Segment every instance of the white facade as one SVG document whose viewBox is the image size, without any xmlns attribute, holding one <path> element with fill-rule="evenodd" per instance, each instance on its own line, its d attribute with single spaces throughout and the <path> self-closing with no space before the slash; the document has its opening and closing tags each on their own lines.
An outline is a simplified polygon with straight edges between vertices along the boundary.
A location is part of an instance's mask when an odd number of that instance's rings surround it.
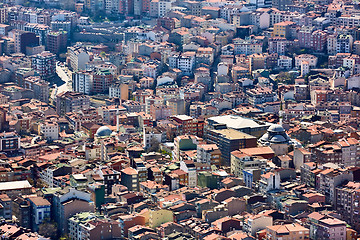
<svg viewBox="0 0 360 240">
<path fill-rule="evenodd" d="M 316 67 L 318 59 L 316 56 L 309 54 L 302 54 L 295 57 L 295 67 L 300 68 L 301 65 L 303 61 L 305 61 L 309 63 L 309 67 Z"/>
<path fill-rule="evenodd" d="M 81 70 L 85 70 L 86 68 L 86 62 L 87 64 L 90 60 L 90 57 L 86 50 L 80 47 L 72 47 L 68 48 L 70 63 L 71 68 L 75 71 Z"/>
<path fill-rule="evenodd" d="M 170 77 L 166 76 L 162 77 L 159 77 L 157 80 L 157 86 L 159 86 L 165 84 L 174 82 L 174 79 Z"/>
<path fill-rule="evenodd" d="M 151 145 L 153 141 L 160 143 L 162 142 L 162 133 L 161 133 L 157 131 L 156 132 L 152 131 L 146 131 L 146 130 L 144 127 L 143 134 L 143 144 L 146 150 L 147 149 L 150 147 L 152 147 Z"/>
<path fill-rule="evenodd" d="M 169 11 L 171 7 L 171 3 L 170 1 L 152 0 L 150 3 L 150 16 L 153 17 L 161 17 L 165 16 L 165 14 Z"/>
<path fill-rule="evenodd" d="M 222 62 L 218 64 L 218 68 L 217 73 L 218 76 L 227 75 L 229 70 L 229 68 L 227 64 Z"/>
<path fill-rule="evenodd" d="M 78 73 L 73 73 L 73 90 L 77 92 L 83 93 L 88 95 L 91 93 L 91 89 L 93 84 L 93 75 L 90 73 L 92 72 L 76 72 Z"/>
<path fill-rule="evenodd" d="M 291 69 L 292 67 L 292 58 L 285 56 L 280 56 L 278 60 L 278 64 L 277 64 L 279 68 L 284 69 Z"/>
<path fill-rule="evenodd" d="M 58 140 L 59 136 L 59 128 L 57 123 L 55 122 L 45 122 L 41 124 L 40 125 L 40 134 L 43 135 L 44 138 L 51 141 L 54 140 Z"/>
</svg>

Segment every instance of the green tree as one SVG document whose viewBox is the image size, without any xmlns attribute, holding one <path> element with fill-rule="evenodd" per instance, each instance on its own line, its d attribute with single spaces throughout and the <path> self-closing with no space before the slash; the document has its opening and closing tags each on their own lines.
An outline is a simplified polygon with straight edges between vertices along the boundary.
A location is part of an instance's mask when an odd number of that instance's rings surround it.
<svg viewBox="0 0 360 240">
<path fill-rule="evenodd" d="M 53 239 L 59 239 L 58 237 L 57 228 L 57 224 L 54 222 L 52 222 L 48 219 L 44 219 L 44 221 L 39 227 L 39 234 L 45 237 L 47 237 Z"/>
</svg>

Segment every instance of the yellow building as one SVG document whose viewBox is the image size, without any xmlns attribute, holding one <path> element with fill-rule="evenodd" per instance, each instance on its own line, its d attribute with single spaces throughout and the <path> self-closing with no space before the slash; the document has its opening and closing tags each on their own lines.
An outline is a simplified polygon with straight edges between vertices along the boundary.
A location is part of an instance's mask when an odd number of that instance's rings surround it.
<svg viewBox="0 0 360 240">
<path fill-rule="evenodd" d="M 169 222 L 174 222 L 174 216 L 172 211 L 165 209 L 155 209 L 151 210 L 147 209 L 145 209 L 139 214 L 142 215 L 144 218 L 145 216 L 145 224 L 154 229 L 160 226 L 161 224 Z"/>
<path fill-rule="evenodd" d="M 272 33 L 272 37 L 276 37 L 289 38 L 290 36 L 290 27 L 296 23 L 289 21 L 285 21 L 283 22 L 282 22 L 274 24 L 274 29 Z"/>
</svg>

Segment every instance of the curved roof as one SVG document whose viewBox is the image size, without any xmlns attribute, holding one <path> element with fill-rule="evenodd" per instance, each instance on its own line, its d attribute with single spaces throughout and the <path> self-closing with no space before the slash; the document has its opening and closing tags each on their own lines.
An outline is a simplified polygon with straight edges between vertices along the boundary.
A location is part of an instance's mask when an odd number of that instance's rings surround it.
<svg viewBox="0 0 360 240">
<path fill-rule="evenodd" d="M 278 143 L 287 142 L 287 140 L 281 135 L 277 135 L 273 136 L 270 140 L 271 142 Z"/>
<path fill-rule="evenodd" d="M 269 132 L 284 132 L 285 130 L 281 125 L 275 124 L 273 125 L 271 125 L 268 129 Z"/>
<path fill-rule="evenodd" d="M 96 132 L 96 136 L 101 137 L 110 136 L 112 132 L 109 127 L 103 126 L 99 128 Z"/>
</svg>

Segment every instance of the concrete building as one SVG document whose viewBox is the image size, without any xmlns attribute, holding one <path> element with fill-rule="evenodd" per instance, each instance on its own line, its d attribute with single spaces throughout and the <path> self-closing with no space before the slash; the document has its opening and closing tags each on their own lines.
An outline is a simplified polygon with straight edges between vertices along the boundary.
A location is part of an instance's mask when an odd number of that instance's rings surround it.
<svg viewBox="0 0 360 240">
<path fill-rule="evenodd" d="M 88 52 L 81 46 L 76 46 L 72 47 L 68 47 L 68 56 L 70 67 L 75 71 L 81 70 L 85 70 L 86 68 L 86 62 L 87 64 L 90 60 L 90 56 Z"/>
<path fill-rule="evenodd" d="M 51 218 L 50 217 L 50 212 L 51 204 L 49 201 L 42 197 L 31 197 L 27 199 L 30 203 L 31 213 L 32 218 L 31 219 L 32 224 L 31 225 L 31 229 L 34 231 L 38 231 L 39 227 L 39 225 Z"/>
<path fill-rule="evenodd" d="M 56 110 L 59 115 L 65 115 L 65 113 L 72 112 L 77 112 L 81 110 L 85 110 L 89 109 L 90 105 L 90 102 L 89 97 L 81 93 L 72 92 L 68 91 L 69 92 L 64 92 L 57 95 L 56 100 Z"/>
<path fill-rule="evenodd" d="M 58 140 L 59 136 L 59 127 L 57 122 L 53 122 L 47 121 L 45 122 L 40 124 L 39 127 L 39 135 L 42 135 L 44 138 L 45 139 L 49 141 Z"/>
<path fill-rule="evenodd" d="M 56 32 L 52 32 L 48 33 L 47 38 L 46 49 L 52 53 L 57 54 L 57 55 L 61 53 L 66 52 L 67 48 L 68 34 L 66 31 L 58 31 Z"/>
<path fill-rule="evenodd" d="M 206 163 L 206 164 L 220 166 L 221 162 L 221 152 L 217 145 L 215 144 L 199 144 L 197 147 L 197 162 Z"/>
<path fill-rule="evenodd" d="M 77 72 L 72 74 L 72 80 L 73 90 L 76 92 L 82 93 L 88 95 L 92 93 L 93 81 L 93 76 L 92 71 L 79 71 Z"/>
<path fill-rule="evenodd" d="M 246 154 L 240 152 L 240 151 L 236 150 L 236 151 L 231 152 L 231 173 L 235 175 L 237 177 L 243 177 L 243 172 L 248 170 L 251 169 L 265 169 L 265 168 L 267 164 L 267 160 L 261 157 L 255 157 L 249 156 Z"/>
<path fill-rule="evenodd" d="M 56 73 L 56 56 L 52 53 L 46 51 L 39 54 L 32 56 L 31 57 L 31 66 L 34 70 L 38 72 L 40 76 L 44 79 L 48 79 L 54 77 Z"/>
<path fill-rule="evenodd" d="M 121 171 L 121 181 L 120 183 L 128 188 L 129 191 L 139 191 L 139 183 L 138 172 L 137 170 L 130 167 L 129 167 L 122 170 Z"/>
<path fill-rule="evenodd" d="M 284 236 L 291 239 L 308 239 L 309 237 L 309 229 L 302 226 L 299 224 L 295 223 L 293 224 L 275 225 L 266 227 L 266 239 L 272 240 L 276 240 L 280 238 L 284 238 Z"/>
<path fill-rule="evenodd" d="M 46 81 L 37 76 L 32 76 L 24 79 L 23 84 L 24 82 L 24 88 L 33 90 L 35 98 L 45 103 L 48 103 L 49 101 L 49 82 Z"/>
<path fill-rule="evenodd" d="M 230 166 L 231 162 L 231 152 L 239 149 L 244 148 L 256 147 L 257 145 L 256 141 L 256 137 L 238 131 L 233 129 L 222 129 L 220 130 L 210 130 L 206 132 L 205 136 L 206 140 L 217 145 L 221 151 L 222 165 Z"/>
<path fill-rule="evenodd" d="M 128 100 L 129 98 L 129 85 L 127 84 L 113 83 L 109 88 L 109 98 L 119 98 L 123 100 Z"/>
</svg>

